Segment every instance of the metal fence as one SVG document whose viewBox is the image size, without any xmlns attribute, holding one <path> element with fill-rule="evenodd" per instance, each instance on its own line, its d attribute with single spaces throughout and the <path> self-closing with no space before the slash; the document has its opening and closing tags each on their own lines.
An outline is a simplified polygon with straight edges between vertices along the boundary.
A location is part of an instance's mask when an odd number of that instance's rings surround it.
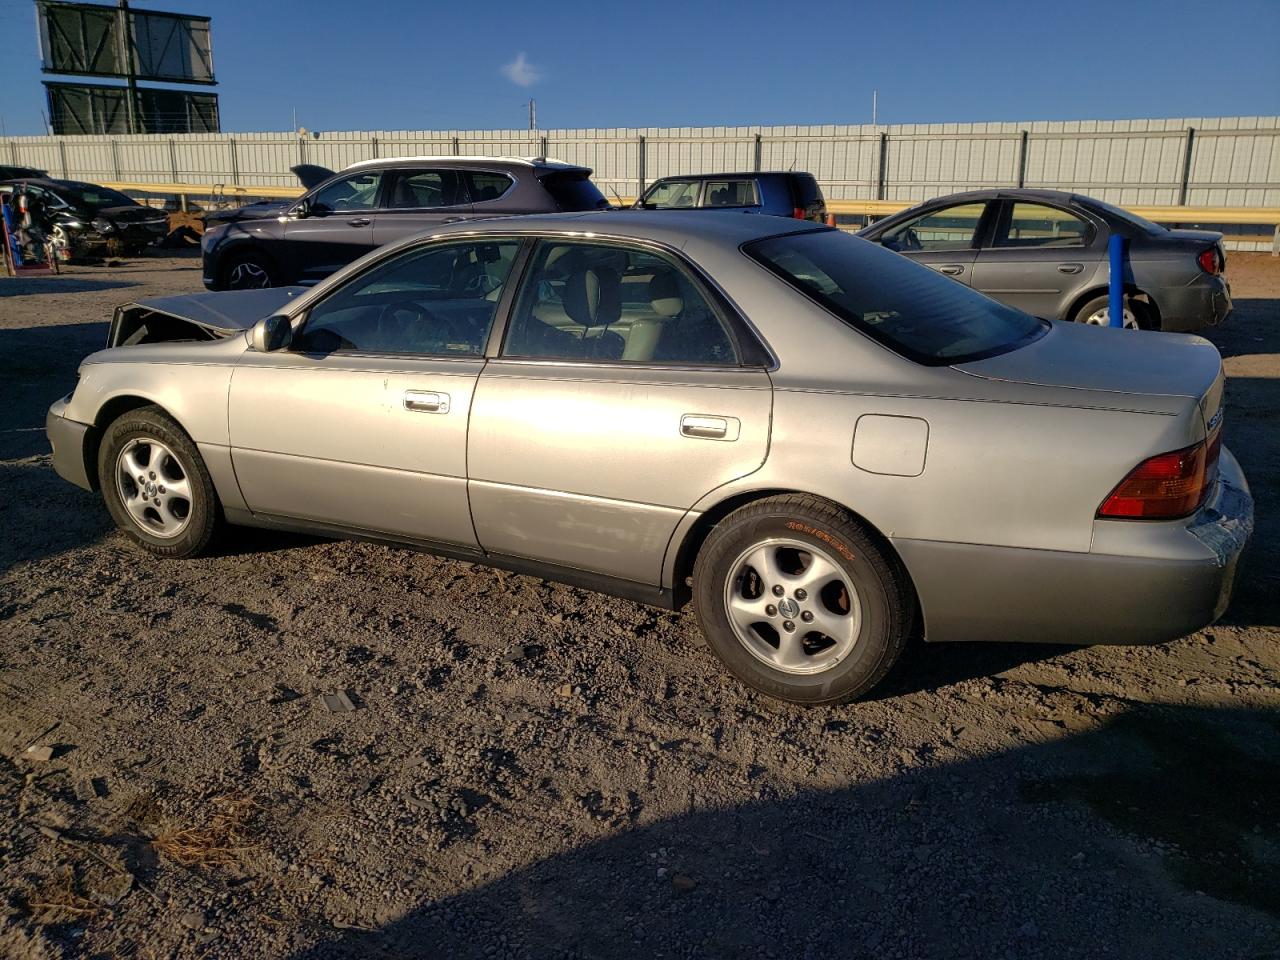
<svg viewBox="0 0 1280 960">
<path fill-rule="evenodd" d="M 519 130 L 334 132 L 302 137 L 289 133 L 201 134 L 154 136 L 0 138 L 0 162 L 40 167 L 62 177 L 106 181 L 227 183 L 248 186 L 295 186 L 289 167 L 302 161 L 338 168 L 360 160 L 402 155 L 546 155 L 592 167 L 603 190 L 633 197 L 654 179 L 672 174 L 763 169 L 803 169 L 815 174 L 829 200 L 920 200 L 961 190 L 995 186 L 1044 187 L 1077 191 L 1119 204 L 1254 207 L 1280 207 L 1280 116 L 1110 121 L 1055 121 L 900 125 L 575 129 L 541 131 L 536 137 Z M 1260 234 L 1256 249 L 1268 249 L 1271 239 Z"/>
</svg>

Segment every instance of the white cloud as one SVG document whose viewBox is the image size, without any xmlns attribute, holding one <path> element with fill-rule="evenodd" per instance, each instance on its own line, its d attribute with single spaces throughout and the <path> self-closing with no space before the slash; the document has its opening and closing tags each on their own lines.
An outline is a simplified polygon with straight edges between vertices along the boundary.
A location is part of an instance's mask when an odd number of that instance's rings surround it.
<svg viewBox="0 0 1280 960">
<path fill-rule="evenodd" d="M 543 71 L 527 61 L 525 52 L 520 52 L 513 61 L 502 66 L 500 72 L 513 83 L 522 87 L 529 87 L 539 82 L 543 77 Z"/>
</svg>

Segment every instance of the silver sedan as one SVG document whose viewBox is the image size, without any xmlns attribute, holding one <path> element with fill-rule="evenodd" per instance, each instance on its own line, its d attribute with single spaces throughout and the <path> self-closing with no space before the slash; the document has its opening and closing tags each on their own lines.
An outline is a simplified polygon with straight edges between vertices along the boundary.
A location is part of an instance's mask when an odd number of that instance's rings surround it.
<svg viewBox="0 0 1280 960">
<path fill-rule="evenodd" d="M 1116 331 L 1034 319 L 868 242 L 833 229 L 763 217 L 612 212 L 471 222 L 378 250 L 316 286 L 147 300 L 117 310 L 109 348 L 86 359 L 75 392 L 53 405 L 46 422 L 58 473 L 80 486 L 100 490 L 117 525 L 145 551 L 175 559 L 203 552 L 224 523 L 384 540 L 675 608 L 691 600 L 710 646 L 739 679 L 776 697 L 817 704 L 861 695 L 885 676 L 914 631 L 931 641 L 1161 642 L 1201 628 L 1223 612 L 1252 522 L 1252 501 L 1238 463 L 1222 445 L 1223 373 L 1219 352 L 1202 338 Z"/>
</svg>

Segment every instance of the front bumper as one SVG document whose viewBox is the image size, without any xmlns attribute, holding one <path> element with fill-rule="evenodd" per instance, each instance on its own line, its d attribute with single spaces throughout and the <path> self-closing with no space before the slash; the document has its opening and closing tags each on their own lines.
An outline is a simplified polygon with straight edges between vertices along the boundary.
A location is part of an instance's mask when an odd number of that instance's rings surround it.
<svg viewBox="0 0 1280 960">
<path fill-rule="evenodd" d="M 1222 449 L 1219 480 L 1211 499 L 1193 517 L 1177 522 L 1097 521 L 1093 551 L 1086 553 L 907 540 L 893 541 L 917 586 L 927 641 L 991 641 L 1078 644 L 1156 644 L 1195 632 L 1218 619 L 1229 604 L 1240 558 L 1253 528 L 1253 501 L 1241 469 L 1230 452 Z"/>
<path fill-rule="evenodd" d="M 46 433 L 53 451 L 52 464 L 55 471 L 62 478 L 86 490 L 93 490 L 95 485 L 89 474 L 89 450 L 90 426 L 67 418 L 64 414 L 69 397 L 60 400 L 52 405 L 46 417 Z"/>
</svg>

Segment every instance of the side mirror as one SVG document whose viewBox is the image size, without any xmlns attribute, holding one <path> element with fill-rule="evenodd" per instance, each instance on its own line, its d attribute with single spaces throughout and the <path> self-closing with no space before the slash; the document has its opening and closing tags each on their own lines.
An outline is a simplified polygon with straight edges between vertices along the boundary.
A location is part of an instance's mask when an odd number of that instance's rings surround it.
<svg viewBox="0 0 1280 960">
<path fill-rule="evenodd" d="M 256 322 L 250 332 L 250 343 L 253 349 L 258 352 L 270 352 L 286 348 L 290 344 L 292 337 L 292 329 L 289 319 L 282 315 L 273 315 Z"/>
<path fill-rule="evenodd" d="M 313 211 L 312 202 L 310 198 L 303 197 L 295 206 L 291 212 L 299 219 L 304 219 L 312 215 Z"/>
</svg>

